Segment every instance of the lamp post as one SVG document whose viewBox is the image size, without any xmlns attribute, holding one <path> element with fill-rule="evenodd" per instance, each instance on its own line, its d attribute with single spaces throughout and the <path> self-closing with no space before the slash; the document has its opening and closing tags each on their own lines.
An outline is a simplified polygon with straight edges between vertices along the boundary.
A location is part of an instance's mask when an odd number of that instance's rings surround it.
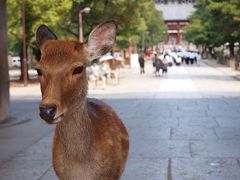
<svg viewBox="0 0 240 180">
<path fill-rule="evenodd" d="M 85 13 L 89 13 L 91 9 L 89 7 L 85 7 L 84 9 L 79 10 L 79 15 L 78 13 L 79 17 L 79 40 L 82 44 L 83 40 L 83 27 L 82 14 Z"/>
</svg>

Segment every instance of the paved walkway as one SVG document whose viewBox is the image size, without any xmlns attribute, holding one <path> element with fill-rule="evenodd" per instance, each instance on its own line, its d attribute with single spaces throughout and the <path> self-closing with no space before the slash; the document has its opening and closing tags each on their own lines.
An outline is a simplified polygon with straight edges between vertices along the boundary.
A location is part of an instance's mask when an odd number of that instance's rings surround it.
<svg viewBox="0 0 240 180">
<path fill-rule="evenodd" d="M 240 82 L 231 75 L 232 71 L 228 69 L 223 70 L 221 66 L 207 65 L 207 61 L 199 66 L 183 66 L 170 68 L 167 77 L 152 77 L 150 64 L 147 65 L 147 75 L 139 75 L 138 71 L 130 69 L 124 69 L 121 73 L 122 78 L 119 86 L 113 84 L 105 89 L 90 89 L 89 96 L 102 99 L 114 107 L 128 128 L 130 136 L 130 153 L 126 169 L 122 178 L 124 180 L 184 180 L 188 179 L 235 180 L 240 179 Z M 51 167 L 51 149 L 53 126 L 46 125 L 38 118 L 37 107 L 40 97 L 38 86 L 34 86 L 30 88 L 12 89 L 12 116 L 18 119 L 26 119 L 25 123 L 9 127 L 0 128 L 0 164 L 0 178 L 5 180 L 18 179 L 30 180 L 34 179 L 49 180 L 57 179 Z"/>
</svg>

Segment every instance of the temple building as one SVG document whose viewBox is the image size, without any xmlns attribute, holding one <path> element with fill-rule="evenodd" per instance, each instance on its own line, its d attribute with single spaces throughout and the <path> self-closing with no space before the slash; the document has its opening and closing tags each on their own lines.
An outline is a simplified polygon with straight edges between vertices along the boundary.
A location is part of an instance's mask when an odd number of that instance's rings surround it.
<svg viewBox="0 0 240 180">
<path fill-rule="evenodd" d="M 168 36 L 164 43 L 167 45 L 181 45 L 184 43 L 182 35 L 182 28 L 188 24 L 189 23 L 188 18 L 194 11 L 195 10 L 194 8 L 195 0 L 155 0 L 156 8 L 163 13 L 163 18 L 168 28 Z"/>
</svg>

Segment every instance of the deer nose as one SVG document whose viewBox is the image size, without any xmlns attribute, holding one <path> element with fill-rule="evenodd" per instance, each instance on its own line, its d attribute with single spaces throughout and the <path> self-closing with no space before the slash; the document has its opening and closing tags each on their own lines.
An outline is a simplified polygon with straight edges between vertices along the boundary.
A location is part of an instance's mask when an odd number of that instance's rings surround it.
<svg viewBox="0 0 240 180">
<path fill-rule="evenodd" d="M 47 121 L 51 121 L 55 119 L 54 118 L 56 114 L 57 109 L 56 105 L 52 104 L 53 105 L 41 106 L 40 107 L 40 116 L 43 120 Z"/>
</svg>

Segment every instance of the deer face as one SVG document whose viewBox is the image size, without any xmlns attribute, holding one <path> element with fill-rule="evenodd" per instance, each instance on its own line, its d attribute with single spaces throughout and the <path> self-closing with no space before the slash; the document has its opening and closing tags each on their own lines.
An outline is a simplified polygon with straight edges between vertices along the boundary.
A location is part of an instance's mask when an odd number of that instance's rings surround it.
<svg viewBox="0 0 240 180">
<path fill-rule="evenodd" d="M 50 124 L 59 122 L 64 119 L 64 115 L 69 111 L 74 110 L 75 107 L 84 102 L 87 94 L 87 82 L 86 69 L 88 62 L 101 56 L 108 52 L 113 46 L 115 42 L 116 30 L 116 24 L 112 21 L 108 21 L 96 27 L 89 35 L 88 42 L 84 44 L 74 41 L 69 41 L 57 40 L 56 35 L 51 32 L 45 25 L 40 26 L 37 31 L 36 36 L 37 43 L 41 51 L 42 55 L 41 59 L 37 66 L 37 70 L 41 88 L 42 96 L 42 100 L 39 107 L 40 113 L 40 117 Z"/>
</svg>

